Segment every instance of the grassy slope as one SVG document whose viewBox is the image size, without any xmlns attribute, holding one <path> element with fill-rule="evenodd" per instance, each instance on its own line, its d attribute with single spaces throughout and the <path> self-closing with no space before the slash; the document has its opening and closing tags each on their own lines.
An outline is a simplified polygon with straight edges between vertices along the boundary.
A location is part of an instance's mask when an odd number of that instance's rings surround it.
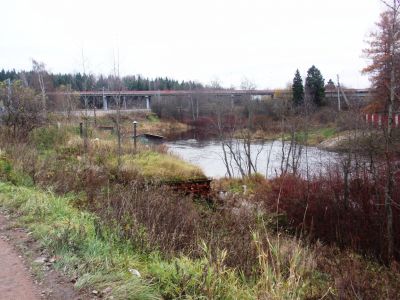
<svg viewBox="0 0 400 300">
<path fill-rule="evenodd" d="M 302 298 L 309 291 L 313 268 L 304 262 L 309 260 L 310 254 L 306 248 L 296 244 L 290 254 L 282 254 L 275 249 L 260 249 L 260 263 L 258 267 L 262 276 L 255 278 L 246 278 L 233 269 L 226 267 L 224 263 L 227 254 L 226 250 L 210 249 L 203 243 L 203 252 L 196 260 L 178 254 L 167 260 L 158 252 L 136 248 L 128 241 L 120 238 L 123 231 L 116 222 L 110 222 L 112 229 L 103 225 L 95 215 L 74 208 L 74 202 L 79 201 L 78 196 L 56 196 L 51 193 L 45 193 L 33 187 L 33 181 L 23 172 L 24 168 L 16 162 L 22 158 L 18 155 L 8 161 L 5 153 L 0 155 L 0 179 L 20 186 L 13 186 L 7 183 L 0 183 L 0 205 L 21 214 L 22 225 L 27 226 L 44 245 L 58 257 L 57 265 L 71 276 L 78 277 L 77 287 L 91 287 L 99 290 L 111 286 L 116 299 L 150 299 L 155 298 L 180 299 L 255 299 L 267 294 L 270 299 L 293 298 Z M 55 167 L 62 176 L 61 180 L 66 180 L 64 170 L 66 164 L 72 163 L 78 167 L 67 176 L 75 176 L 84 165 L 79 155 L 82 151 L 82 140 L 78 138 L 70 138 L 70 134 L 65 134 L 52 127 L 35 131 L 32 141 L 40 152 L 39 157 L 46 162 L 40 178 L 50 185 L 56 173 L 51 169 Z M 129 149 L 125 149 L 121 168 L 127 160 L 133 160 L 132 165 L 140 165 L 143 170 L 149 167 L 158 170 L 169 169 L 171 177 L 188 167 L 175 157 L 173 166 L 163 153 L 143 152 L 135 156 Z M 90 144 L 88 157 L 99 163 L 108 159 L 115 160 L 115 141 L 101 140 L 92 140 Z M 20 145 L 12 145 L 9 151 L 29 151 Z M 137 269 L 142 275 L 141 280 L 133 276 L 128 269 Z M 267 258 L 271 252 L 278 253 L 272 266 Z M 162 159 L 166 160 L 165 166 L 161 169 Z"/>
<path fill-rule="evenodd" d="M 134 268 L 142 270 L 144 266 L 143 258 L 133 253 L 127 244 L 120 241 L 115 232 L 104 230 L 100 233 L 96 231 L 97 218 L 91 214 L 74 209 L 71 204 L 74 198 L 60 197 L 31 188 L 14 186 L 1 182 L 0 187 L 0 205 L 14 212 L 18 211 L 21 215 L 19 219 L 22 225 L 28 227 L 36 238 L 59 258 L 55 266 L 62 269 L 71 276 L 78 276 L 76 287 L 83 288 L 89 286 L 101 289 L 110 286 L 114 288 L 113 293 L 121 299 L 129 292 L 136 296 L 131 299 L 154 299 L 159 297 L 156 289 L 144 280 L 139 279 L 129 273 L 128 268 Z"/>
<path fill-rule="evenodd" d="M 28 227 L 36 238 L 58 258 L 56 266 L 71 276 L 78 276 L 76 287 L 81 288 L 89 287 L 99 289 L 112 287 L 112 295 L 117 299 L 144 299 L 207 298 L 212 297 L 220 299 L 252 299 L 256 298 L 254 289 L 241 283 L 237 274 L 232 270 L 216 268 L 216 263 L 209 261 L 206 246 L 204 257 L 195 261 L 183 256 L 164 261 L 157 252 L 147 253 L 141 253 L 139 249 L 133 249 L 131 245 L 118 237 L 118 227 L 111 229 L 102 226 L 97 218 L 92 214 L 80 211 L 73 207 L 74 197 L 59 197 L 50 193 L 27 187 L 18 187 L 0 181 L 0 206 L 20 214 L 19 220 L 23 226 Z M 129 269 L 136 269 L 142 274 L 141 278 L 131 274 Z"/>
<path fill-rule="evenodd" d="M 306 262 L 314 262 L 309 249 L 301 248 L 296 244 L 287 248 L 285 243 L 283 248 L 293 249 L 294 256 L 278 254 L 281 250 L 275 250 L 278 244 L 274 242 L 270 244 L 271 249 L 259 249 L 258 255 L 261 272 L 260 277 L 255 280 L 247 281 L 233 270 L 223 266 L 224 251 L 219 251 L 218 258 L 212 257 L 210 249 L 203 245 L 204 256 L 196 260 L 183 256 L 166 259 L 156 251 L 148 252 L 135 248 L 127 241 L 120 238 L 120 230 L 117 223 L 112 229 L 105 227 L 95 215 L 73 208 L 78 196 L 58 197 L 48 192 L 44 192 L 32 187 L 19 187 L 6 183 L 0 183 L 0 205 L 19 213 L 22 226 L 28 227 L 38 239 L 58 257 L 57 266 L 65 271 L 72 277 L 78 276 L 77 287 L 89 287 L 101 290 L 111 286 L 113 295 L 117 299 L 153 299 L 162 298 L 171 299 L 182 298 L 247 299 L 265 298 L 272 299 L 305 299 L 311 288 L 322 290 L 321 295 L 331 290 L 324 280 L 315 279 L 315 267 L 304 266 Z M 8 162 L 5 158 L 0 160 L 0 174 L 6 175 L 0 177 L 15 184 L 33 185 L 32 180 L 18 168 L 13 169 L 13 165 L 18 161 Z M 42 131 L 34 142 L 45 152 L 56 144 L 65 144 L 61 139 L 53 138 Z M 91 146 L 94 153 L 102 152 L 105 158 L 115 155 L 115 142 L 105 143 L 93 142 Z M 130 273 L 128 269 L 137 269 L 143 275 L 140 279 Z M 135 165 L 140 162 L 142 154 L 146 163 L 148 159 L 145 152 L 136 157 Z M 367 286 L 370 281 L 359 276 Z M 272 259 L 272 265 L 268 265 L 267 257 Z M 371 271 L 375 275 L 381 276 L 381 272 Z M 160 164 L 156 159 L 150 158 L 155 161 L 154 165 Z M 67 147 L 74 148 L 74 144 Z M 128 160 L 133 156 L 127 156 Z"/>
<path fill-rule="evenodd" d="M 137 174 L 149 179 L 168 180 L 179 180 L 205 178 L 205 176 L 200 168 L 182 160 L 175 156 L 164 151 L 160 152 L 142 145 L 138 142 L 138 153 L 134 155 L 133 143 L 129 140 L 122 143 L 121 170 Z M 83 140 L 74 132 L 72 127 L 67 129 L 62 132 L 53 127 L 46 127 L 35 130 L 32 135 L 32 141 L 41 152 L 43 157 L 52 152 L 57 152 L 56 148 L 60 148 L 71 158 L 77 158 L 80 154 L 72 155 L 83 152 Z M 96 161 L 105 163 L 108 168 L 113 169 L 117 168 L 118 161 L 116 153 L 118 152 L 116 138 L 108 133 L 101 132 L 93 130 L 92 137 L 88 139 L 89 147 L 93 155 L 97 157 Z"/>
</svg>

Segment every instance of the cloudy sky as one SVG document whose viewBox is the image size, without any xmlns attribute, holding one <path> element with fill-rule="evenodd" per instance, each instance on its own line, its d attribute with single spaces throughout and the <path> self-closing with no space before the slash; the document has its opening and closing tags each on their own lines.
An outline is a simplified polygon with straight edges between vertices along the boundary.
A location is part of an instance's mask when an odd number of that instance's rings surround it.
<svg viewBox="0 0 400 300">
<path fill-rule="evenodd" d="M 84 60 L 87 72 L 108 74 L 112 72 L 114 58 L 119 56 L 120 74 L 140 74 L 151 77 L 167 76 L 182 80 L 196 80 L 205 83 L 217 80 L 227 87 L 236 86 L 245 78 L 254 82 L 258 88 L 279 88 L 291 81 L 297 67 L 304 76 L 308 68 L 314 64 L 320 69 L 326 80 L 339 74 L 343 83 L 350 87 L 367 87 L 369 83 L 367 76 L 362 76 L 360 71 L 367 63 L 362 51 L 383 7 L 378 0 L 238 0 L 116 0 L 110 1 L 96 0 L 1 0 L 0 68 L 31 69 L 31 58 L 44 62 L 51 72 L 82 72 Z"/>
</svg>

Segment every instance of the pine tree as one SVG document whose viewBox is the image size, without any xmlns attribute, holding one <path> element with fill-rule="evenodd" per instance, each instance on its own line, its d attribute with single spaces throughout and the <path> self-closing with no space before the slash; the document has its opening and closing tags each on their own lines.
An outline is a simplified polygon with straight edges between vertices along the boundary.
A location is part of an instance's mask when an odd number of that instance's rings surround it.
<svg viewBox="0 0 400 300">
<path fill-rule="evenodd" d="M 293 102 L 294 106 L 298 106 L 304 103 L 304 88 L 301 76 L 298 69 L 297 68 L 293 82 L 292 88 L 293 96 Z"/>
<path fill-rule="evenodd" d="M 310 99 L 314 104 L 318 106 L 322 106 L 324 104 L 325 92 L 325 84 L 324 79 L 322 76 L 321 72 L 313 65 L 308 71 L 307 73 L 306 84 L 305 83 L 306 92 Z"/>
</svg>

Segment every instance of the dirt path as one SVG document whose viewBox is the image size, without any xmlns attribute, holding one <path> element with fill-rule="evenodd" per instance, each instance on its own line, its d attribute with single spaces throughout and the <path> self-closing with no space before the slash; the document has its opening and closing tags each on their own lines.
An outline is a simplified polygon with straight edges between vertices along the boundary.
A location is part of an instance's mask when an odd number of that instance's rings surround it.
<svg viewBox="0 0 400 300">
<path fill-rule="evenodd" d="M 46 252 L 37 241 L 35 241 L 25 229 L 17 227 L 15 222 L 12 217 L 1 211 L 0 212 L 0 300 L 16 300 L 65 299 L 94 299 L 83 291 L 79 293 L 74 289 L 72 281 L 54 269 L 52 263 L 47 260 L 48 256 Z"/>
<path fill-rule="evenodd" d="M 39 299 L 39 294 L 30 277 L 21 260 L 10 245 L 2 239 L 0 239 L 0 298 L 5 300 L 8 299 L 19 299 L 34 300 Z"/>
</svg>

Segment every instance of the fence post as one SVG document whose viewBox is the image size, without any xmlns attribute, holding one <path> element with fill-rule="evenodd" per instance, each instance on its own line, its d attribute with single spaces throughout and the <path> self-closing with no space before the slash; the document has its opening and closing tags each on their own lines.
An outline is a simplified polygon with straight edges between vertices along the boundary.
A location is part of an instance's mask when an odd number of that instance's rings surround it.
<svg viewBox="0 0 400 300">
<path fill-rule="evenodd" d="M 81 121 L 79 124 L 79 130 L 81 139 L 83 136 L 83 124 Z"/>
<path fill-rule="evenodd" d="M 133 123 L 133 130 L 134 146 L 134 152 L 136 155 L 137 151 L 137 123 L 139 122 L 135 121 Z"/>
</svg>

